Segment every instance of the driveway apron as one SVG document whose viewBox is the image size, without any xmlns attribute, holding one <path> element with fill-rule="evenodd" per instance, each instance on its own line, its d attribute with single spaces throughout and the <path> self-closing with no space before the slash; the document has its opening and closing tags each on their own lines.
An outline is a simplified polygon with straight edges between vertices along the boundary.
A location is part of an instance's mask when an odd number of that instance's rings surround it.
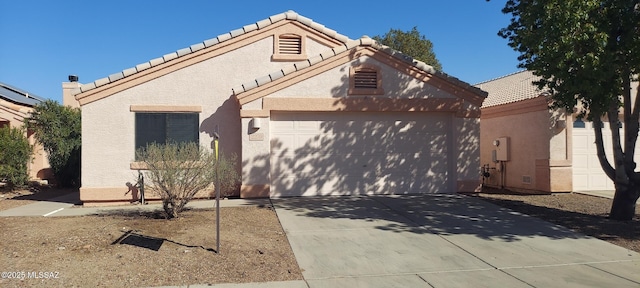
<svg viewBox="0 0 640 288">
<path fill-rule="evenodd" d="M 309 287 L 640 287 L 640 254 L 604 241 L 569 231 L 565 228 L 502 208 L 472 197 L 436 194 L 425 195 L 335 197 L 311 197 L 271 199 Z"/>
</svg>

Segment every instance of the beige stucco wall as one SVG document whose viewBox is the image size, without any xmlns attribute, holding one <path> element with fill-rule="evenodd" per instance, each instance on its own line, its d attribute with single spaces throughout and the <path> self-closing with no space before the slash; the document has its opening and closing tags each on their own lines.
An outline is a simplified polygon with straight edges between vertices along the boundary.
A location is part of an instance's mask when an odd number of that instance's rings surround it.
<svg viewBox="0 0 640 288">
<path fill-rule="evenodd" d="M 241 155 L 241 147 L 239 107 L 232 95 L 232 88 L 252 79 L 266 75 L 277 70 L 286 63 L 270 61 L 273 50 L 273 36 L 266 36 L 237 49 L 173 72 L 82 106 L 82 116 L 83 120 L 82 179 L 81 197 L 82 201 L 93 200 L 108 200 L 119 201 L 125 199 L 123 195 L 127 190 L 126 182 L 134 182 L 137 178 L 137 171 L 130 168 L 135 156 L 135 129 L 134 125 L 135 113 L 130 111 L 131 105 L 179 106 L 200 106 L 202 110 L 200 114 L 200 144 L 206 147 L 211 147 L 213 133 L 218 126 L 220 137 L 220 148 L 223 153 Z M 307 39 L 306 46 L 308 53 L 315 53 L 325 46 L 311 39 Z"/>
<path fill-rule="evenodd" d="M 418 98 L 456 98 L 456 97 L 444 91 L 430 85 L 411 76 L 407 75 L 388 65 L 369 56 L 362 56 L 362 57 L 334 68 L 321 74 L 315 76 L 311 79 L 306 79 L 272 94 L 268 97 L 294 97 L 298 98 L 303 97 L 328 98 L 344 97 L 348 96 L 349 80 L 349 68 L 361 65 L 372 65 L 380 68 L 380 72 L 382 76 L 382 87 L 385 93 L 384 95 L 376 95 L 373 97 Z"/>
<path fill-rule="evenodd" d="M 489 164 L 491 177 L 485 179 L 485 183 L 492 186 L 509 188 L 515 190 L 558 192 L 571 191 L 570 144 L 570 124 L 561 124 L 566 120 L 563 113 L 549 111 L 545 101 L 540 97 L 509 104 L 484 109 L 480 123 L 481 138 L 481 165 Z M 510 141 L 509 160 L 501 164 L 492 162 L 492 151 L 497 148 L 492 144 L 494 140 L 501 137 L 508 137 Z M 529 178 L 531 183 L 526 183 L 525 178 Z"/>
<path fill-rule="evenodd" d="M 265 97 L 265 101 L 270 98 L 305 99 L 333 98 L 337 100 L 343 98 L 395 98 L 399 99 L 416 98 L 432 98 L 457 99 L 457 97 L 449 93 L 401 72 L 387 64 L 367 56 L 359 58 L 295 83 L 283 89 L 277 91 Z M 468 192 L 477 190 L 480 180 L 478 175 L 480 146 L 479 118 L 457 117 L 455 112 L 449 112 L 453 124 L 449 136 L 451 140 L 449 150 L 451 182 L 448 190 L 452 192 Z M 252 118 L 242 118 L 242 165 L 243 185 L 247 190 L 247 194 L 256 193 L 263 196 L 268 195 L 268 186 L 270 182 L 270 164 L 269 119 L 266 115 L 261 121 L 261 128 L 255 131 L 250 128 Z M 385 95 L 366 95 L 352 96 L 348 95 L 349 82 L 349 67 L 357 66 L 362 64 L 373 65 L 379 67 L 382 75 L 382 85 Z M 309 101 L 303 103 L 308 111 L 320 111 L 341 110 L 336 102 L 335 108 L 327 108 L 324 101 Z M 263 109 L 263 99 L 258 99 L 243 105 L 243 110 Z M 291 101 L 275 108 L 280 111 L 297 110 L 300 103 Z M 466 102 L 463 108 L 474 111 L 479 112 L 479 107 Z M 317 107 L 312 106 L 317 103 Z"/>
</svg>

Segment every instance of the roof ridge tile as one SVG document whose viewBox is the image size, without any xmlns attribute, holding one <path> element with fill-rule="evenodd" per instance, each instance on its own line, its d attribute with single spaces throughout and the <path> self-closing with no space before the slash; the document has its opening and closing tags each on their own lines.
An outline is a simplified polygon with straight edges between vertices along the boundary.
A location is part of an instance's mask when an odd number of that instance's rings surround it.
<svg viewBox="0 0 640 288">
<path fill-rule="evenodd" d="M 327 59 L 338 55 L 359 46 L 371 46 L 377 49 L 411 65 L 421 70 L 430 74 L 436 75 L 453 84 L 459 85 L 477 94 L 482 95 L 486 98 L 488 93 L 481 89 L 461 80 L 458 78 L 437 70 L 432 66 L 422 61 L 417 60 L 401 52 L 381 44 L 365 35 L 361 38 L 357 40 L 352 40 L 340 46 L 334 47 L 324 52 L 310 58 L 306 60 L 287 65 L 272 74 L 279 74 L 281 72 L 282 76 L 276 78 L 270 77 L 271 81 L 281 78 L 291 73 L 305 69 Z M 268 83 L 264 81 L 266 77 L 261 77 L 251 82 L 257 84 L 257 86 L 252 86 L 242 85 L 243 89 L 232 89 L 232 93 L 237 94 L 248 91 L 252 89 Z"/>
<path fill-rule="evenodd" d="M 111 74 L 108 78 L 110 82 L 113 82 L 118 80 L 124 78 L 124 76 L 122 72 L 118 72 L 118 73 Z"/>
<path fill-rule="evenodd" d="M 362 40 L 353 40 L 346 36 L 338 33 L 337 31 L 326 27 L 322 24 L 314 21 L 310 18 L 303 16 L 292 10 L 273 15 L 267 18 L 231 31 L 178 50 L 150 60 L 106 77 L 95 81 L 91 84 L 87 83 L 82 85 L 76 94 L 88 91 L 95 88 L 126 77 L 130 76 L 147 69 L 190 54 L 197 51 L 216 45 L 233 38 L 250 32 L 262 29 L 279 21 L 288 20 L 296 21 L 345 44 L 344 46 L 345 50 L 339 49 L 334 50 L 334 55 L 362 44 Z M 302 69 L 309 66 L 296 65 L 297 69 Z M 330 57 L 330 54 L 324 54 L 319 57 Z M 109 82 L 104 83 L 104 79 L 108 79 Z M 369 39 L 364 41 L 368 43 Z M 309 61 L 307 64 L 311 65 Z"/>
<path fill-rule="evenodd" d="M 194 52 L 195 52 L 205 48 L 206 47 L 204 43 L 205 42 L 202 42 L 194 44 L 189 47 L 193 53 Z"/>
<path fill-rule="evenodd" d="M 505 78 L 521 73 L 529 71 L 525 69 L 524 70 L 516 71 L 517 72 L 512 72 L 508 74 L 491 79 L 487 80 L 474 84 L 473 85 L 475 86 L 485 84 L 489 82 L 490 82 L 504 78 Z"/>
<path fill-rule="evenodd" d="M 271 16 L 268 18 L 271 22 L 271 24 L 287 19 L 287 17 L 285 13 L 279 13 L 281 14 L 276 14 Z"/>
<path fill-rule="evenodd" d="M 213 38 L 203 41 L 203 43 L 205 46 L 205 48 L 215 45 L 221 42 L 219 40 L 216 36 L 215 38 Z"/>
<path fill-rule="evenodd" d="M 190 47 L 186 47 L 188 48 L 183 48 L 179 50 L 176 52 L 178 57 L 181 57 L 185 55 L 189 54 L 193 52 Z"/>
<path fill-rule="evenodd" d="M 291 10 L 290 10 L 284 13 L 287 20 L 297 20 L 299 15 L 295 11 Z"/>
<path fill-rule="evenodd" d="M 242 28 L 244 32 L 244 33 L 248 33 L 259 29 L 258 25 L 255 23 L 251 23 L 253 24 L 246 25 Z"/>
</svg>

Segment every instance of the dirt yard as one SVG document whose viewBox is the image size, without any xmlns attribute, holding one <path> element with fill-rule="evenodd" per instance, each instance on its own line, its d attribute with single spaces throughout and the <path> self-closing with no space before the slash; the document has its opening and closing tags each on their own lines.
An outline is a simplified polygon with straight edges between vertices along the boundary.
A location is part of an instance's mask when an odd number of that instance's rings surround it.
<svg viewBox="0 0 640 288">
<path fill-rule="evenodd" d="M 123 212 L 113 215 L 52 218 L 36 217 L 0 218 L 0 271 L 7 272 L 0 281 L 0 287 L 46 286 L 51 287 L 126 287 L 276 281 L 302 279 L 301 273 L 275 213 L 270 207 L 221 208 L 221 254 L 215 254 L 215 210 L 188 210 L 178 219 L 166 220 L 158 213 L 139 213 Z M 617 222 L 606 219 L 612 200 L 572 193 L 547 195 L 515 195 L 507 191 L 490 190 L 490 193 L 474 194 L 469 197 L 480 197 L 486 201 L 549 221 L 635 251 L 640 252 L 640 215 L 630 222 Z M 0 211 L 71 192 L 67 190 L 44 189 L 8 194 L 0 194 Z M 6 279 L 7 275 L 24 279 Z"/>
<path fill-rule="evenodd" d="M 0 267 L 4 279 L 0 279 L 0 287 L 44 286 L 49 287 L 145 287 L 151 286 L 276 281 L 303 279 L 288 242 L 275 213 L 271 207 L 241 207 L 237 208 L 221 208 L 221 241 L 220 254 L 215 253 L 216 243 L 215 210 L 196 210 L 184 212 L 179 219 L 166 220 L 158 213 L 140 213 L 122 212 L 118 214 L 105 216 L 61 217 L 24 217 L 0 218 Z M 19 196 L 20 200 L 0 200 L 0 210 L 15 205 L 4 202 L 18 201 L 22 204 L 32 201 Z M 6 279 L 10 276 L 25 279 Z"/>
<path fill-rule="evenodd" d="M 611 199 L 572 193 L 562 193 L 546 195 L 520 195 L 513 192 L 487 189 L 486 193 L 474 194 L 475 197 L 480 197 L 489 202 L 566 227 L 574 231 L 604 240 L 640 253 L 640 209 L 636 209 L 636 215 L 632 221 L 626 222 L 615 221 L 607 219 L 612 203 Z"/>
</svg>

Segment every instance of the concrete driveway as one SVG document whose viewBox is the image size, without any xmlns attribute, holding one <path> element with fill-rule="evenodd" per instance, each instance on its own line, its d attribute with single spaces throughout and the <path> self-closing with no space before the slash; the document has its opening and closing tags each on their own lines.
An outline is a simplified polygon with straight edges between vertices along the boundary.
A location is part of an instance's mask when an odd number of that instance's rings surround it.
<svg viewBox="0 0 640 288">
<path fill-rule="evenodd" d="M 401 196 L 333 197 L 313 197 L 272 199 L 273 203 L 309 287 L 640 287 L 640 254 L 600 240 L 572 232 L 562 227 L 492 205 L 475 198 L 456 195 L 407 195 Z"/>
</svg>

